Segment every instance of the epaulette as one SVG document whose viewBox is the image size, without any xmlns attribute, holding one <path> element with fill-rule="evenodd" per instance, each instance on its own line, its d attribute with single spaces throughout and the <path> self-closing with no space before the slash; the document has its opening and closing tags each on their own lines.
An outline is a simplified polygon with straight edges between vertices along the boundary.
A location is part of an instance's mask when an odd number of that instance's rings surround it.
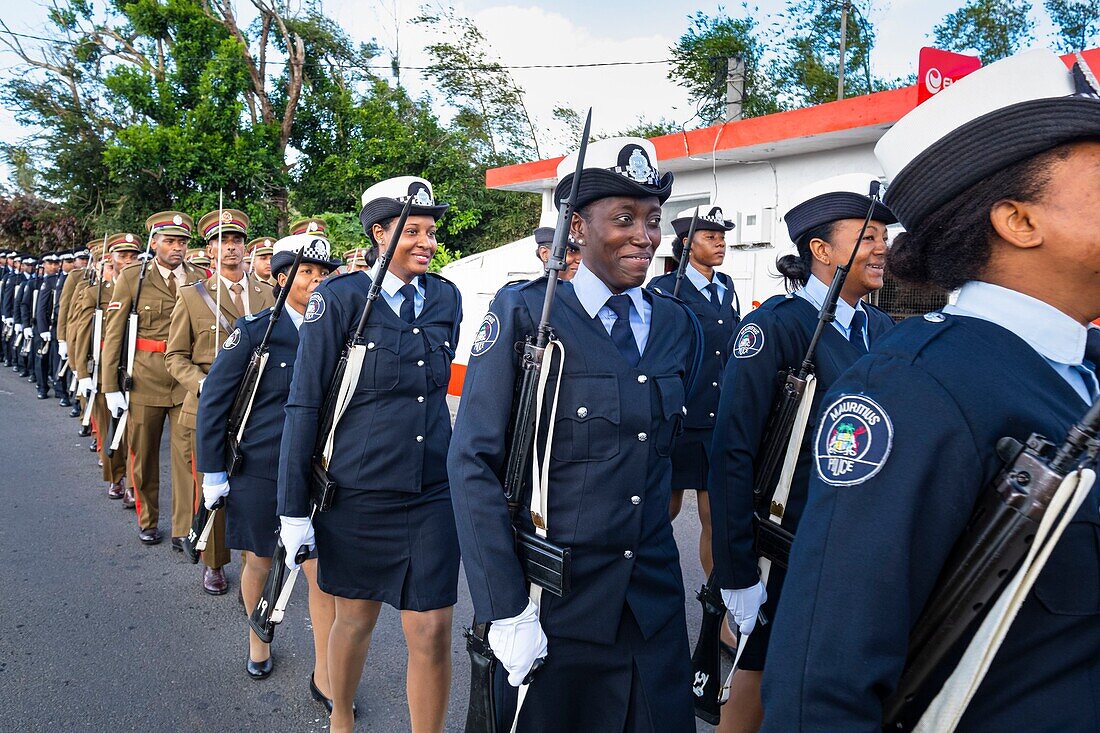
<svg viewBox="0 0 1100 733">
<path fill-rule="evenodd" d="M 425 275 L 436 278 L 453 286 L 458 287 L 452 281 L 437 272 L 426 272 Z"/>
<path fill-rule="evenodd" d="M 668 299 L 687 308 L 687 304 L 680 298 L 656 288 L 651 289 L 647 289 L 647 292 L 660 297 Z"/>
<path fill-rule="evenodd" d="M 258 312 L 253 314 L 249 314 L 244 317 L 245 321 L 249 323 L 260 319 L 266 317 L 273 311 L 273 307 L 270 306 Z"/>
<path fill-rule="evenodd" d="M 876 350 L 885 355 L 902 358 L 915 363 L 926 348 L 949 332 L 952 327 L 958 324 L 960 320 L 939 311 L 935 311 L 920 317 L 915 316 L 906 319 L 889 330 L 876 344 Z M 899 343 L 901 350 L 895 350 L 894 343 Z"/>
</svg>

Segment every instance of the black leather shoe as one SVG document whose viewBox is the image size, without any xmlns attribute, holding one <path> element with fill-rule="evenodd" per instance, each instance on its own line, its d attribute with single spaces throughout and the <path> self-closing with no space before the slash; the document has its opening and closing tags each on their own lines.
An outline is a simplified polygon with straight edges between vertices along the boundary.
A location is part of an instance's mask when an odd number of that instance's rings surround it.
<svg viewBox="0 0 1100 733">
<path fill-rule="evenodd" d="M 70 403 L 71 407 L 69 413 L 69 417 L 73 418 L 77 418 L 81 416 L 81 411 L 79 405 Z"/>
<path fill-rule="evenodd" d="M 184 537 L 171 537 L 171 546 L 174 551 L 183 552 L 184 550 Z"/>
<path fill-rule="evenodd" d="M 49 396 L 48 392 L 43 391 L 39 391 L 37 394 L 37 398 L 40 400 L 48 399 L 50 397 Z"/>
<path fill-rule="evenodd" d="M 139 530 L 139 540 L 146 545 L 155 545 L 161 543 L 161 536 L 157 527 Z"/>
<path fill-rule="evenodd" d="M 78 433 L 79 437 L 89 437 L 91 434 L 91 430 L 90 425 L 81 425 Z"/>
<path fill-rule="evenodd" d="M 310 693 L 312 698 L 323 705 L 328 713 L 331 714 L 333 709 L 333 704 L 332 700 L 324 695 L 315 684 L 314 676 L 311 672 L 309 683 Z M 353 701 L 352 709 L 353 711 L 353 717 L 357 719 L 357 707 Z"/>
<path fill-rule="evenodd" d="M 72 407 L 72 403 L 70 399 L 66 396 L 59 399 L 59 406 L 64 407 Z"/>
<path fill-rule="evenodd" d="M 272 673 L 273 667 L 273 659 L 270 655 L 269 658 L 261 662 L 253 662 L 249 656 L 246 666 L 247 673 L 252 679 L 257 680 L 265 679 Z"/>
<path fill-rule="evenodd" d="M 90 452 L 94 452 L 92 453 L 98 452 L 98 446 L 96 441 L 92 441 L 89 447 Z"/>
</svg>

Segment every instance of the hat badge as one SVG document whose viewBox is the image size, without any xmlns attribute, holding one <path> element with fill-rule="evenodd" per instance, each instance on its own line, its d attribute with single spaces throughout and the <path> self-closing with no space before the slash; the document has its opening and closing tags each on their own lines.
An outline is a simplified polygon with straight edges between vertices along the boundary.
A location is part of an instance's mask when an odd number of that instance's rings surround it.
<svg viewBox="0 0 1100 733">
<path fill-rule="evenodd" d="M 317 223 L 312 221 L 308 223 L 307 230 L 309 232 L 317 231 L 318 227 Z"/>
<path fill-rule="evenodd" d="M 413 198 L 414 203 L 419 206 L 433 206 L 433 200 L 426 187 L 419 187 Z"/>
<path fill-rule="evenodd" d="M 125 239 L 125 241 L 129 243 L 134 241 L 133 235 L 130 234 L 126 234 Z"/>
<path fill-rule="evenodd" d="M 656 177 L 654 169 L 652 168 L 648 159 L 640 147 L 635 147 L 629 158 L 626 172 L 628 177 L 639 183 L 648 183 Z"/>
<path fill-rule="evenodd" d="M 273 246 L 273 242 L 269 239 L 265 239 L 263 243 L 263 246 L 267 247 L 271 247 Z"/>
<path fill-rule="evenodd" d="M 178 214 L 175 214 L 172 220 L 172 223 L 178 226 L 182 225 L 183 221 L 182 217 Z"/>
<path fill-rule="evenodd" d="M 228 211 L 223 211 L 221 215 L 221 221 L 224 223 L 231 223 L 233 219 L 232 214 Z"/>
</svg>

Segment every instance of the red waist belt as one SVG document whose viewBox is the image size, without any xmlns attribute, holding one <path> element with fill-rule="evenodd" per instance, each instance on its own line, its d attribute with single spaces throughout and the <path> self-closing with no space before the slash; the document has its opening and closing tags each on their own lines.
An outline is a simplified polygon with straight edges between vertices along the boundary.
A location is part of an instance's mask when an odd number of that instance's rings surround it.
<svg viewBox="0 0 1100 733">
<path fill-rule="evenodd" d="M 167 341 L 138 338 L 136 340 L 136 347 L 138 351 L 154 352 L 158 352 L 162 353 L 166 352 Z"/>
</svg>

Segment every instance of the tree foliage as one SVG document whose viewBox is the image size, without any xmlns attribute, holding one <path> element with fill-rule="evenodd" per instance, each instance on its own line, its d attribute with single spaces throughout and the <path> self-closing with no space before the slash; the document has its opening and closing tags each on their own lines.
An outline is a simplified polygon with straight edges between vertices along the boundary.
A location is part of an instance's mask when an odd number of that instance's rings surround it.
<svg viewBox="0 0 1100 733">
<path fill-rule="evenodd" d="M 1100 35 L 1100 0 L 1046 0 L 1045 7 L 1059 33 L 1056 43 L 1060 50 L 1066 53 L 1079 51 L 1094 45 Z"/>
<path fill-rule="evenodd" d="M 936 47 L 956 51 L 977 50 L 983 63 L 987 64 L 1013 54 L 1034 40 L 1035 22 L 1030 18 L 1031 4 L 1026 0 L 968 0 L 963 7 L 947 15 L 932 31 Z"/>
</svg>

